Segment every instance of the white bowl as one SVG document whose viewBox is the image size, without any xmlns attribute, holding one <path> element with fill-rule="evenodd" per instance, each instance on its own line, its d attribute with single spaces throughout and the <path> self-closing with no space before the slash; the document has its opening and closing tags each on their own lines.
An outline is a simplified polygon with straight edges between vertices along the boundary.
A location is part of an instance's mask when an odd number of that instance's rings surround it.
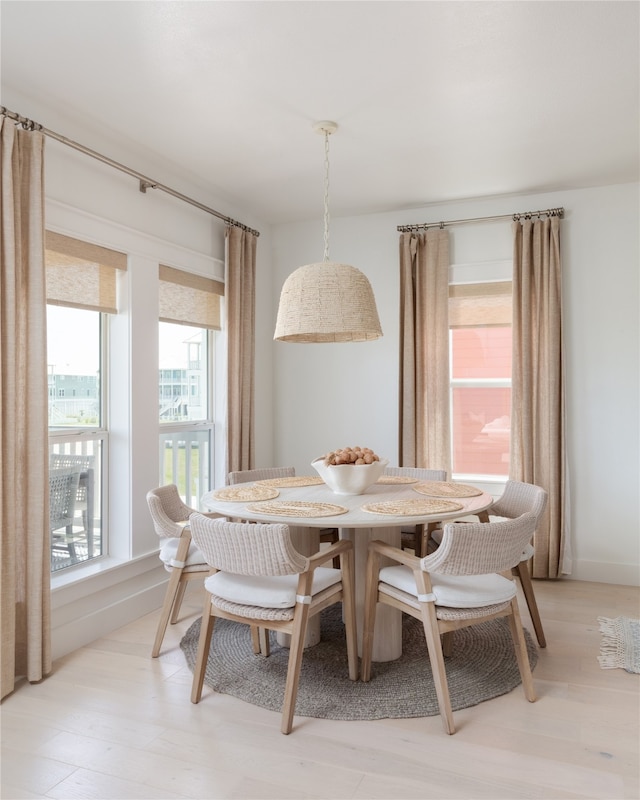
<svg viewBox="0 0 640 800">
<path fill-rule="evenodd" d="M 310 464 L 318 473 L 335 494 L 342 495 L 357 495 L 362 494 L 382 476 L 385 468 L 389 463 L 387 459 L 380 460 L 368 465 L 360 465 L 350 464 L 326 466 L 323 457 L 313 460 Z"/>
</svg>

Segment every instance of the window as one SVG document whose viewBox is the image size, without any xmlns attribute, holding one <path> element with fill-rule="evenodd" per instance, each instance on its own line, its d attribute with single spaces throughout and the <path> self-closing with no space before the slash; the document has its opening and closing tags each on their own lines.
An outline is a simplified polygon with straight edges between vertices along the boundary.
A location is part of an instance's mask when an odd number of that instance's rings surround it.
<svg viewBox="0 0 640 800">
<path fill-rule="evenodd" d="M 105 506 L 108 442 L 104 396 L 104 350 L 109 314 L 115 313 L 116 287 L 116 270 L 126 268 L 126 257 L 122 254 L 47 231 L 46 237 L 47 318 L 49 421 L 49 467 L 51 554 L 51 570 L 56 571 L 102 556 L 107 549 L 103 510 Z"/>
<path fill-rule="evenodd" d="M 200 497 L 210 487 L 213 447 L 213 412 L 212 391 L 214 330 L 220 330 L 220 296 L 225 288 L 219 282 L 190 273 L 160 265 L 159 313 L 159 368 L 160 476 L 160 484 L 175 483 L 184 502 L 198 508 Z"/>
<path fill-rule="evenodd" d="M 452 469 L 454 475 L 494 478 L 505 478 L 509 472 L 511 393 L 511 281 L 451 285 L 449 304 L 451 395 Z"/>
</svg>

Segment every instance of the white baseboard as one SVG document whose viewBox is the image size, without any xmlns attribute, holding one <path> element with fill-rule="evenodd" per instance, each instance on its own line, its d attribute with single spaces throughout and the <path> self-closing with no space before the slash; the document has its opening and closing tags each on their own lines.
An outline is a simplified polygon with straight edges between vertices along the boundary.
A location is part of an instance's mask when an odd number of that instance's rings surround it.
<svg viewBox="0 0 640 800">
<path fill-rule="evenodd" d="M 166 589 L 168 575 L 154 556 L 152 569 L 148 569 L 148 559 L 113 570 L 106 575 L 94 576 L 90 579 L 73 584 L 57 591 L 52 601 L 51 624 L 52 659 L 57 659 L 161 607 Z"/>
<path fill-rule="evenodd" d="M 630 564 L 610 563 L 599 561 L 594 562 L 582 560 L 575 560 L 572 566 L 572 574 L 562 577 L 569 579 L 600 583 L 609 583 L 619 585 L 640 586 L 640 564 Z"/>
<path fill-rule="evenodd" d="M 135 595 L 126 597 L 121 601 L 104 608 L 79 617 L 62 625 L 56 625 L 55 615 L 52 615 L 52 659 L 55 660 L 117 629 L 134 621 L 144 615 L 158 609 L 162 604 L 166 587 L 166 583 L 145 590 Z"/>
</svg>

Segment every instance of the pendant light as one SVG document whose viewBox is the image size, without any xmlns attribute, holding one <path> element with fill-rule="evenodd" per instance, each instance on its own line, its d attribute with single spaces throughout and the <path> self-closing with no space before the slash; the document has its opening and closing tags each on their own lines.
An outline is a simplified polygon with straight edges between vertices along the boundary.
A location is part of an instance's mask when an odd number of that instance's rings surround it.
<svg viewBox="0 0 640 800">
<path fill-rule="evenodd" d="M 285 281 L 281 293 L 274 338 L 279 341 L 304 343 L 349 342 L 373 340 L 383 336 L 372 288 L 366 276 L 354 266 L 329 261 L 329 135 L 337 130 L 337 123 L 330 121 L 321 121 L 314 124 L 314 130 L 325 136 L 324 207 L 324 262 L 310 264 L 297 268 Z"/>
</svg>

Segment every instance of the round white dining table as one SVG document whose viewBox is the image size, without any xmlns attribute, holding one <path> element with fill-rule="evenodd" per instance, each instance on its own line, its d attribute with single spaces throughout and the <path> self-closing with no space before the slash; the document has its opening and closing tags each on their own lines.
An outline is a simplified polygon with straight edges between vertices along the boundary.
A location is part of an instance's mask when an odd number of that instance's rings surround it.
<svg viewBox="0 0 640 800">
<path fill-rule="evenodd" d="M 297 502 L 330 504 L 347 508 L 346 512 L 330 516 L 303 516 L 279 515 L 260 508 L 260 501 L 234 502 L 216 499 L 214 491 L 206 493 L 201 500 L 203 508 L 229 518 L 246 520 L 255 522 L 284 523 L 290 526 L 292 543 L 303 554 L 308 555 L 318 551 L 320 528 L 339 528 L 340 537 L 354 541 L 355 563 L 356 614 L 358 634 L 358 650 L 361 655 L 364 608 L 364 587 L 369 542 L 376 539 L 397 547 L 401 547 L 401 529 L 416 525 L 458 519 L 470 514 L 475 515 L 487 509 L 493 501 L 492 496 L 484 492 L 472 497 L 428 497 L 433 500 L 451 500 L 462 507 L 453 511 L 414 515 L 396 515 L 372 513 L 362 508 L 369 504 L 405 500 L 428 499 L 411 488 L 414 484 L 376 483 L 359 495 L 342 495 L 334 493 L 325 483 L 278 489 L 279 495 L 273 502 Z M 381 604 L 377 611 L 373 653 L 373 661 L 392 661 L 402 655 L 402 626 L 401 611 Z"/>
</svg>

